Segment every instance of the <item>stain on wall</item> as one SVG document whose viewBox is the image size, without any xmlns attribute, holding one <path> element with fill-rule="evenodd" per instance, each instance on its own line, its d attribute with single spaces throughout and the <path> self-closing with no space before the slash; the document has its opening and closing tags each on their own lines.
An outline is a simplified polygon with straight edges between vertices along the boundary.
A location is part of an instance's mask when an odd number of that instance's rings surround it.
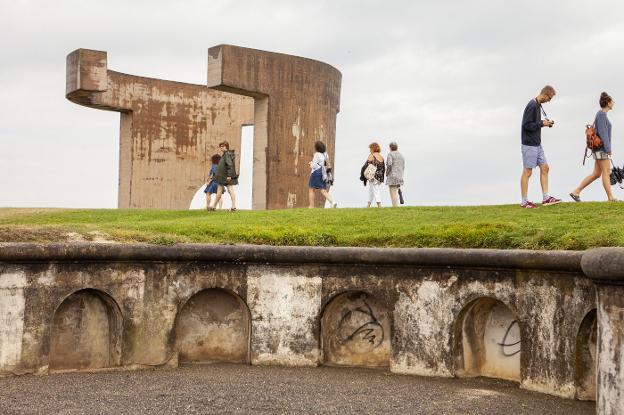
<svg viewBox="0 0 624 415">
<path fill-rule="evenodd" d="M 0 273 L 0 372 L 5 371 L 10 372 L 20 362 L 22 351 L 22 339 L 24 328 L 24 320 L 25 302 L 24 289 L 27 284 L 26 274 L 18 270 L 7 270 L 7 272 Z"/>
<path fill-rule="evenodd" d="M 597 342 L 598 346 L 597 373 L 597 413 L 612 415 L 621 415 L 624 404 L 624 369 L 624 312 L 624 286 L 597 285 L 599 302 L 597 310 L 598 320 L 598 337 Z"/>
<path fill-rule="evenodd" d="M 457 294 L 458 287 L 456 273 L 440 273 L 428 270 L 420 270 L 418 279 L 407 278 L 399 280 L 396 286 L 399 296 L 394 308 L 394 329 L 397 345 L 394 349 L 391 366 L 396 372 L 424 376 L 453 376 L 452 362 L 447 359 L 451 350 L 452 332 L 448 329 L 452 325 L 458 301 Z"/>
<path fill-rule="evenodd" d="M 301 274 L 288 270 L 255 267 L 251 267 L 248 272 L 248 302 L 252 318 L 252 364 L 277 364 L 289 366 L 314 366 L 318 364 L 319 354 L 318 338 L 314 329 L 317 325 L 317 319 L 320 313 L 321 299 L 321 277 Z"/>
</svg>

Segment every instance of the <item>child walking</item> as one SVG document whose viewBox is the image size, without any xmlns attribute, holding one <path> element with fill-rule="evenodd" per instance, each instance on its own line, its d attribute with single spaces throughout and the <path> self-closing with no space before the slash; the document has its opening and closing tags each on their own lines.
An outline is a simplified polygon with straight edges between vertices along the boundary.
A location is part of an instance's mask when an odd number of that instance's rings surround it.
<svg viewBox="0 0 624 415">
<path fill-rule="evenodd" d="M 212 165 L 206 182 L 206 187 L 204 191 L 206 195 L 206 209 L 211 211 L 210 207 L 212 204 L 213 194 L 216 198 L 217 188 L 218 190 L 218 184 L 216 179 L 217 167 L 221 158 L 221 156 L 215 153 L 211 158 Z M 218 209 L 221 209 L 223 201 L 221 198 L 216 205 Z"/>
</svg>

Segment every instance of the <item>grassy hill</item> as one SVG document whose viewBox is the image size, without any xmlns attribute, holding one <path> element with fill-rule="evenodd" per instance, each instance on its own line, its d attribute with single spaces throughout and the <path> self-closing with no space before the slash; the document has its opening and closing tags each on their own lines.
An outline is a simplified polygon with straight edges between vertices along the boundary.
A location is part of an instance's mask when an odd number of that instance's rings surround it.
<svg viewBox="0 0 624 415">
<path fill-rule="evenodd" d="M 436 247 L 521 249 L 552 249 L 581 250 L 599 246 L 624 246 L 624 203 L 568 203 L 531 210 L 520 209 L 517 205 L 454 207 L 409 207 L 374 209 L 303 209 L 268 211 L 209 212 L 201 211 L 36 209 L 0 209 L 0 242 L 48 242 L 98 240 L 109 240 L 123 243 L 144 242 L 159 244 L 188 243 L 234 243 L 284 245 L 406 247 Z"/>
</svg>

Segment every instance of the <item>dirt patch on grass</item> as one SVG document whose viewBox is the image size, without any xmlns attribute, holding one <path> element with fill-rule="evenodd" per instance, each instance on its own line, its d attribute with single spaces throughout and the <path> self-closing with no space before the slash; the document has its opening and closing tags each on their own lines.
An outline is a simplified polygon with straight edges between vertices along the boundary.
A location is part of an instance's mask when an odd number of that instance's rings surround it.
<svg viewBox="0 0 624 415">
<path fill-rule="evenodd" d="M 65 234 L 67 242 L 81 242 L 104 243 L 119 243 L 119 242 L 111 240 L 109 236 L 99 231 L 91 231 L 84 234 L 82 234 L 75 232 L 69 232 Z"/>
<path fill-rule="evenodd" d="M 75 232 L 68 232 L 62 228 L 48 227 L 42 227 L 34 228 L 19 226 L 14 226 L 10 227 L 0 227 L 0 242 L 31 242 L 42 243 L 65 242 L 84 242 L 107 243 L 118 243 L 115 241 L 111 240 L 109 236 L 99 231 L 92 231 L 82 234 Z"/>
<path fill-rule="evenodd" d="M 67 242 L 66 231 L 56 228 L 39 228 L 17 227 L 0 227 L 0 242 Z"/>
</svg>

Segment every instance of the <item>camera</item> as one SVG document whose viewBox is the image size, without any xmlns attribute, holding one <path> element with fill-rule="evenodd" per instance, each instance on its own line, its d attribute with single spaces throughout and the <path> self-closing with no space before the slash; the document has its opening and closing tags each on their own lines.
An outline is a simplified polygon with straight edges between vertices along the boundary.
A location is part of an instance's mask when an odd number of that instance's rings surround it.
<svg viewBox="0 0 624 415">
<path fill-rule="evenodd" d="M 553 124 L 548 125 L 549 128 L 552 128 L 554 124 L 554 121 L 547 119 L 545 120 L 548 121 L 552 123 Z"/>
<path fill-rule="evenodd" d="M 621 188 L 622 187 L 622 183 L 624 180 L 624 168 L 616 167 L 618 166 L 613 166 L 613 168 L 610 175 L 610 181 L 611 185 L 619 184 Z"/>
</svg>

